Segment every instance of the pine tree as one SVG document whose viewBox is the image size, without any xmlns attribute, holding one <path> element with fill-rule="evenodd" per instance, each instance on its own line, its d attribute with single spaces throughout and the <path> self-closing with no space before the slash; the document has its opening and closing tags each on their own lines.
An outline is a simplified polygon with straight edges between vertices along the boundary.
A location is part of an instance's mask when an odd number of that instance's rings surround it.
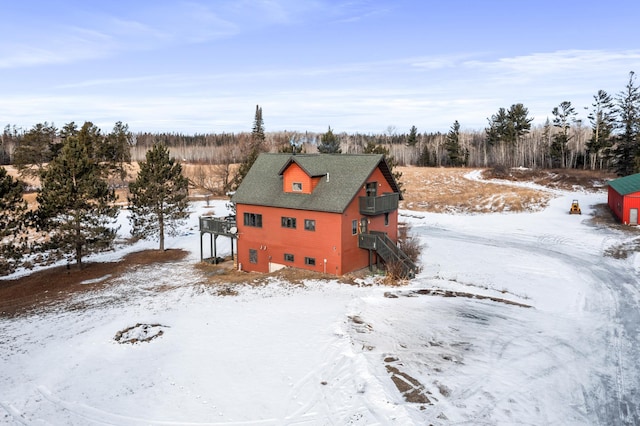
<svg viewBox="0 0 640 426">
<path fill-rule="evenodd" d="M 164 145 L 156 144 L 146 154 L 146 161 L 140 163 L 140 171 L 135 181 L 129 185 L 130 194 L 129 201 L 131 212 L 130 221 L 132 225 L 132 235 L 144 238 L 152 237 L 159 239 L 159 250 L 165 250 L 165 235 L 175 235 L 178 227 L 188 216 L 188 179 L 182 175 L 182 166 L 169 156 L 169 151 Z"/>
<path fill-rule="evenodd" d="M 570 139 L 569 132 L 571 125 L 575 123 L 577 114 L 570 101 L 562 101 L 559 106 L 553 108 L 552 113 L 554 117 L 553 122 L 553 126 L 561 130 L 553 136 L 550 151 L 550 155 L 553 162 L 556 166 L 566 167 L 566 160 L 567 146 Z"/>
<path fill-rule="evenodd" d="M 339 139 L 337 137 L 333 132 L 329 125 L 328 131 L 321 136 L 321 140 L 318 146 L 318 151 L 321 153 L 334 154 L 338 154 L 342 152 Z"/>
<path fill-rule="evenodd" d="M 533 118 L 528 117 L 528 110 L 522 103 L 514 104 L 507 110 L 504 108 L 499 108 L 498 112 L 489 119 L 489 126 L 485 128 L 486 142 L 489 146 L 498 146 L 500 155 L 499 162 L 501 165 L 506 166 L 513 162 L 515 157 L 514 152 L 519 144 L 522 137 L 530 131 Z"/>
<path fill-rule="evenodd" d="M 417 129 L 415 125 L 413 125 L 410 130 L 410 132 L 407 138 L 407 145 L 412 147 L 416 147 L 415 146 L 418 140 L 417 135 Z"/>
<path fill-rule="evenodd" d="M 262 114 L 262 108 L 257 105 L 254 120 L 251 137 L 247 149 L 245 150 L 246 154 L 238 169 L 238 171 L 234 179 L 234 188 L 238 188 L 242 181 L 249 171 L 258 157 L 260 153 L 264 151 L 265 134 L 264 133 L 264 124 Z"/>
<path fill-rule="evenodd" d="M 256 105 L 256 110 L 254 119 L 254 123 L 252 129 L 252 141 L 262 144 L 265 140 L 264 125 L 262 114 L 262 108 L 258 105 Z"/>
<path fill-rule="evenodd" d="M 616 98 L 618 121 L 618 127 L 621 131 L 617 138 L 616 142 L 614 163 L 616 173 L 620 176 L 626 176 L 635 173 L 639 170 L 638 163 L 638 158 L 640 155 L 639 141 L 640 129 L 640 92 L 639 88 L 635 83 L 635 74 L 632 70 L 629 74 L 629 80 L 623 91 L 619 93 Z"/>
<path fill-rule="evenodd" d="M 590 168 L 594 171 L 599 161 L 600 163 L 599 168 L 602 168 L 602 162 L 609 157 L 609 153 L 612 143 L 612 135 L 615 124 L 615 118 L 613 108 L 613 99 L 605 90 L 599 90 L 594 97 L 593 109 L 588 116 L 592 129 L 592 136 L 586 144 L 587 151 L 590 161 Z"/>
<path fill-rule="evenodd" d="M 51 238 L 51 243 L 65 255 L 74 257 L 78 268 L 82 268 L 82 257 L 88 253 L 111 248 L 117 230 L 112 225 L 119 209 L 113 205 L 116 198 L 113 190 L 108 187 L 101 165 L 89 154 L 90 148 L 87 144 L 87 138 L 82 139 L 77 135 L 66 138 L 59 155 L 53 159 L 41 174 L 42 187 L 37 197 L 39 205 L 37 215 L 41 226 Z"/>
<path fill-rule="evenodd" d="M 27 206 L 23 198 L 24 184 L 20 181 L 13 179 L 4 168 L 0 167 L 0 275 L 2 275 L 13 272 L 23 252 L 27 240 L 19 238 L 25 226 Z"/>
<path fill-rule="evenodd" d="M 31 129 L 23 135 L 15 149 L 13 162 L 22 175 L 36 176 L 42 172 L 45 163 L 49 162 L 55 155 L 53 151 L 57 134 L 57 130 L 53 124 L 51 125 L 45 122 L 37 124 Z"/>
<path fill-rule="evenodd" d="M 133 137 L 129 129 L 128 125 L 119 121 L 115 123 L 112 132 L 107 135 L 100 147 L 99 155 L 101 159 L 109 164 L 110 171 L 115 173 L 123 181 L 126 177 L 125 163 L 130 163 L 131 159 L 130 149 L 133 141 Z"/>
<path fill-rule="evenodd" d="M 446 137 L 445 148 L 447 152 L 449 159 L 450 165 L 456 167 L 461 166 L 466 164 L 466 155 L 464 155 L 460 142 L 460 123 L 456 120 L 453 124 L 451 128 Z"/>
</svg>

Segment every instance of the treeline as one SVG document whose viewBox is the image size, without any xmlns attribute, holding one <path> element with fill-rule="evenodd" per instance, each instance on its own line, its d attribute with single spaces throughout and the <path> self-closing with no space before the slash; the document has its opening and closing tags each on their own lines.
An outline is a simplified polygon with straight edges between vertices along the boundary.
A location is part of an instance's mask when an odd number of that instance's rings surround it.
<svg viewBox="0 0 640 426">
<path fill-rule="evenodd" d="M 615 97 L 600 89 L 594 96 L 586 120 L 579 119 L 575 106 L 566 100 L 550 110 L 550 116 L 543 125 L 532 126 L 533 119 L 525 105 L 519 103 L 501 108 L 488 119 L 487 127 L 481 130 L 465 130 L 462 123 L 455 121 L 448 132 L 419 132 L 415 125 L 405 132 L 399 132 L 390 126 L 384 134 L 370 134 L 337 132 L 330 128 L 327 133 L 277 131 L 265 133 L 260 150 L 274 152 L 291 150 L 292 145 L 302 152 L 317 152 L 323 137 L 329 132 L 336 138 L 342 153 L 363 153 L 369 145 L 384 146 L 399 165 L 489 167 L 493 166 L 539 168 L 573 168 L 614 171 L 621 175 L 627 175 L 640 170 L 640 95 L 634 72 L 630 72 L 627 85 Z M 133 133 L 129 142 L 130 157 L 134 161 L 143 160 L 148 149 L 155 144 L 161 143 L 168 147 L 175 158 L 186 162 L 216 164 L 241 163 L 253 138 L 253 132 L 187 135 L 176 133 L 144 133 Z M 22 164 L 23 147 L 31 145 L 37 139 L 55 140 L 63 137 L 64 128 L 57 133 L 54 126 L 43 123 L 27 131 L 7 125 L 2 135 L 0 147 L 0 164 Z"/>
</svg>

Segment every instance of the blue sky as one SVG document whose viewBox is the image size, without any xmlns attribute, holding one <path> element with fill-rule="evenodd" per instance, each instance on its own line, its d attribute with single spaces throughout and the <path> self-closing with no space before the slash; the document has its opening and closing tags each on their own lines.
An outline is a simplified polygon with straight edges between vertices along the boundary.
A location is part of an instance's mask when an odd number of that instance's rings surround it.
<svg viewBox="0 0 640 426">
<path fill-rule="evenodd" d="M 598 2 L 573 1 L 465 0 L 368 1 L 290 0 L 99 1 L 95 0 L 2 1 L 0 31 L 0 125 L 14 124 L 27 129 L 40 122 L 53 122 L 59 127 L 68 122 L 91 121 L 108 132 L 117 120 L 128 124 L 133 131 L 169 131 L 189 134 L 250 131 L 257 103 L 262 107 L 266 131 L 325 131 L 329 125 L 337 132 L 383 133 L 392 127 L 400 134 L 415 125 L 420 132 L 447 131 L 457 119 L 463 129 L 482 130 L 498 108 L 522 102 L 540 125 L 561 101 L 571 101 L 583 118 L 599 88 L 614 95 L 624 89 L 630 71 L 640 72 L 640 2 L 633 0 Z"/>
</svg>

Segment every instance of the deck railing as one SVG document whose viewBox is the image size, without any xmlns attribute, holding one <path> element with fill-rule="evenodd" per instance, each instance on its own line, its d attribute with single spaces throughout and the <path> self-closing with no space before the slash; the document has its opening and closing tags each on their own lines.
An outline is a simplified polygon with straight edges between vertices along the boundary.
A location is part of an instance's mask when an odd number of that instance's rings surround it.
<svg viewBox="0 0 640 426">
<path fill-rule="evenodd" d="M 375 197 L 367 196 L 359 198 L 359 204 L 360 214 L 365 215 L 377 215 L 391 212 L 398 209 L 399 197 L 399 193 L 391 193 Z"/>
</svg>

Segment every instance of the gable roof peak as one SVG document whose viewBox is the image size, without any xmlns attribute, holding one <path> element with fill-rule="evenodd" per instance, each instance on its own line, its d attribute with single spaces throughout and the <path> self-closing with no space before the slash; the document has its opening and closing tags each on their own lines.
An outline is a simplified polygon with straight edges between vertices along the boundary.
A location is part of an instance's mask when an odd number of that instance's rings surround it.
<svg viewBox="0 0 640 426">
<path fill-rule="evenodd" d="M 372 173 L 379 167 L 394 192 L 401 193 L 383 154 L 300 154 L 292 155 L 288 153 L 265 153 L 260 155 L 244 179 L 233 198 L 234 203 L 249 204 L 305 210 L 340 212 L 345 210 Z M 309 177 L 332 177 L 320 180 L 312 194 L 299 194 L 289 193 L 282 190 L 283 173 L 294 163 L 301 167 Z"/>
</svg>

